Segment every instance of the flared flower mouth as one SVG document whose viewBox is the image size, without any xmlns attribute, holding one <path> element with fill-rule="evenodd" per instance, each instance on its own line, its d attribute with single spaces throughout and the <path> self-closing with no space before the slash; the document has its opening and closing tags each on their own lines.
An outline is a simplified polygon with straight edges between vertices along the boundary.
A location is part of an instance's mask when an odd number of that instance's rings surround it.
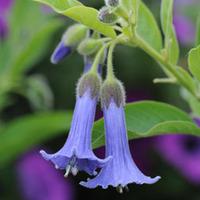
<svg viewBox="0 0 200 200">
<path fill-rule="evenodd" d="M 61 169 L 66 170 L 65 176 L 66 178 L 69 174 L 70 173 L 75 176 L 77 175 L 78 171 L 85 171 L 90 175 L 96 175 L 96 169 L 104 167 L 111 159 L 112 157 L 110 156 L 104 159 L 100 159 L 95 156 L 92 152 L 87 155 L 78 155 L 74 150 L 74 153 L 70 155 L 60 153 L 52 154 L 47 154 L 45 151 L 41 150 L 40 153 L 45 160 L 50 161 L 54 164 L 56 169 Z"/>
<path fill-rule="evenodd" d="M 134 183 L 139 185 L 148 184 L 153 184 L 160 180 L 162 178 L 159 176 L 157 176 L 153 178 L 147 177 L 146 176 L 145 180 L 138 180 L 134 177 L 135 178 L 125 178 L 125 180 L 120 182 L 121 181 L 114 180 L 114 179 L 112 180 L 108 183 L 104 183 L 100 180 L 98 180 L 98 176 L 97 179 L 90 179 L 88 178 L 87 182 L 81 181 L 80 184 L 81 185 L 88 188 L 93 189 L 97 187 L 101 187 L 103 189 L 107 189 L 108 187 L 112 187 L 116 188 L 116 189 L 119 193 L 123 193 L 124 190 L 127 191 L 129 190 L 128 187 L 129 184 L 133 184 Z M 99 178 L 100 179 L 100 176 Z"/>
</svg>

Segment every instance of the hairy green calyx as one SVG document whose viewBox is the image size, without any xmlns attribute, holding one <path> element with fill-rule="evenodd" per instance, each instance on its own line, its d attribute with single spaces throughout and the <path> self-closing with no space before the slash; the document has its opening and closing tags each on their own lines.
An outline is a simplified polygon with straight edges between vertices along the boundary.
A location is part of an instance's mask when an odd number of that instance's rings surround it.
<svg viewBox="0 0 200 200">
<path fill-rule="evenodd" d="M 99 75 L 98 74 L 87 72 L 89 73 L 87 73 L 83 75 L 82 76 L 78 82 L 77 89 L 77 95 L 81 97 L 82 96 L 83 96 L 86 91 L 89 90 L 90 90 L 91 96 L 93 98 L 95 98 L 99 96 L 101 84 L 101 79 Z"/>
<path fill-rule="evenodd" d="M 101 89 L 101 101 L 102 107 L 106 107 L 105 106 L 108 108 L 112 99 L 115 102 L 118 107 L 126 105 L 125 104 L 125 91 L 123 85 L 120 81 L 116 79 L 117 80 L 109 81 L 105 81 Z"/>
</svg>

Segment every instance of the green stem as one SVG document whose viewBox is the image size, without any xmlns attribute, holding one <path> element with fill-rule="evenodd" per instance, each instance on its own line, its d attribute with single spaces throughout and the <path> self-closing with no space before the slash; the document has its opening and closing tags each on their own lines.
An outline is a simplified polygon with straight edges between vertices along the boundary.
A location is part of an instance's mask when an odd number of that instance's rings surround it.
<svg viewBox="0 0 200 200">
<path fill-rule="evenodd" d="M 107 38 L 100 38 L 96 40 L 102 42 L 107 42 L 113 39 L 111 38 L 105 37 Z"/>
<path fill-rule="evenodd" d="M 107 62 L 107 75 L 106 79 L 109 81 L 111 81 L 116 78 L 115 77 L 113 70 L 113 52 L 115 47 L 117 43 L 115 40 L 110 46 L 108 53 Z"/>
<path fill-rule="evenodd" d="M 104 44 L 101 49 L 100 49 L 96 55 L 93 63 L 89 72 L 92 73 L 97 73 L 98 69 L 98 64 L 99 66 L 100 61 L 105 50 L 110 44 L 110 42 L 109 42 L 105 44 Z"/>
<path fill-rule="evenodd" d="M 141 38 L 135 33 L 130 39 L 130 42 L 135 45 L 142 49 L 148 54 L 152 57 L 166 70 L 172 74 L 179 84 L 183 86 L 191 95 L 198 99 L 198 97 L 195 92 L 196 91 L 191 90 L 191 89 L 186 80 L 181 76 L 177 70 L 177 66 L 175 66 L 172 64 L 167 60 L 158 52 L 150 46 Z"/>
</svg>

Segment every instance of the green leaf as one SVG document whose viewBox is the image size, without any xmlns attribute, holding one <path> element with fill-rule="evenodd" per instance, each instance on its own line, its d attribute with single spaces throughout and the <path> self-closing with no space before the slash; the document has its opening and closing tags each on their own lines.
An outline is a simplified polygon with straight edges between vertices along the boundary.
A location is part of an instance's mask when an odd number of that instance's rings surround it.
<svg viewBox="0 0 200 200">
<path fill-rule="evenodd" d="M 112 26 L 102 23 L 98 18 L 98 12 L 96 9 L 79 4 L 80 5 L 76 5 L 76 3 L 73 3 L 73 6 L 67 5 L 63 6 L 63 5 L 65 1 L 64 0 L 60 1 L 62 0 L 53 1 L 55 0 L 37 0 L 35 1 L 41 2 L 47 4 L 53 8 L 57 13 L 62 14 L 82 24 L 87 26 L 92 29 L 103 34 L 104 35 L 113 38 L 117 37 L 116 36 L 116 34 Z"/>
<path fill-rule="evenodd" d="M 160 30 L 154 17 L 152 13 L 149 9 L 144 3 L 140 2 L 139 1 L 138 15 L 137 20 L 137 24 L 136 31 L 139 36 L 143 39 L 151 46 L 156 50 L 159 51 L 162 49 L 162 37 L 160 31 Z"/>
<path fill-rule="evenodd" d="M 67 10 L 62 12 L 62 14 L 63 14 L 78 22 L 87 26 L 92 29 L 105 35 L 106 36 L 113 38 L 117 37 L 116 36 L 116 34 L 114 30 L 111 26 L 106 24 L 99 21 L 98 16 L 98 11 L 95 9 L 90 7 L 82 6 L 75 6 L 77 7 L 73 7 Z"/>
<path fill-rule="evenodd" d="M 82 5 L 82 3 L 76 0 L 34 0 L 34 1 L 43 3 L 51 7 L 56 11 L 58 12 L 62 11 L 66 11 L 65 10 L 70 8 L 74 6 Z"/>
<path fill-rule="evenodd" d="M 69 129 L 71 121 L 72 113 L 68 111 L 69 112 L 53 112 L 41 113 L 22 117 L 7 124 L 4 128 L 0 129 L 0 161 L 1 165 L 9 162 L 16 158 L 20 154 L 27 150 L 36 145 L 46 141 L 49 139 L 59 135 L 60 134 Z"/>
<path fill-rule="evenodd" d="M 168 104 L 151 101 L 141 101 L 143 102 L 132 103 L 127 105 L 125 110 L 126 114 L 126 119 L 129 139 L 140 138 L 154 136 L 164 134 L 174 133 L 181 134 L 185 134 L 200 135 L 200 129 L 192 121 L 188 114 L 175 107 Z M 102 119 L 95 123 L 93 134 L 93 147 L 95 148 L 104 145 L 104 124 Z"/>
<path fill-rule="evenodd" d="M 173 0 L 162 0 L 161 9 L 161 21 L 162 29 L 164 33 L 165 37 L 165 47 L 167 51 L 167 55 L 169 60 L 172 64 L 176 64 L 179 58 L 179 47 L 176 36 L 173 24 Z"/>
<path fill-rule="evenodd" d="M 200 44 L 197 48 L 193 48 L 189 53 L 188 64 L 189 62 L 189 68 L 192 74 L 200 81 Z"/>
</svg>

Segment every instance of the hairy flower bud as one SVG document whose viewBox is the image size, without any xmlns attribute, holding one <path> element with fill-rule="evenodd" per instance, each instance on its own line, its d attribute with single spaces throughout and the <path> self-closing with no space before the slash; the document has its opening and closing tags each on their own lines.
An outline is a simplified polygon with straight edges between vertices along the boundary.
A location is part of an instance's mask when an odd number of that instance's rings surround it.
<svg viewBox="0 0 200 200">
<path fill-rule="evenodd" d="M 80 24 L 76 24 L 68 28 L 66 32 L 64 34 L 62 40 L 66 46 L 76 46 L 86 37 L 87 33 L 88 30 L 86 26 Z"/>
<path fill-rule="evenodd" d="M 90 73 L 86 73 L 85 75 L 84 73 L 78 82 L 77 89 L 77 95 L 81 97 L 82 96 L 83 96 L 86 91 L 90 89 L 91 97 L 94 98 L 99 96 L 99 93 L 101 85 L 101 79 L 99 75 L 97 74 Z"/>
<path fill-rule="evenodd" d="M 118 18 L 117 15 L 116 15 L 111 11 L 109 7 L 105 6 L 103 7 L 99 10 L 99 14 L 98 16 L 99 20 L 103 22 L 104 23 L 112 24 L 116 22 Z"/>
<path fill-rule="evenodd" d="M 125 92 L 124 88 L 122 84 L 119 80 L 115 79 L 117 80 L 111 81 L 105 81 L 103 84 L 101 91 L 101 99 L 102 107 L 109 107 L 111 101 L 113 100 L 116 104 L 118 107 L 122 105 L 122 106 L 125 105 Z"/>
<path fill-rule="evenodd" d="M 119 4 L 119 0 L 105 0 L 105 4 L 108 6 L 113 7 L 117 7 Z"/>
<path fill-rule="evenodd" d="M 51 62 L 54 64 L 56 64 L 62 60 L 66 57 L 71 54 L 73 48 L 77 46 L 86 36 L 87 35 L 87 31 L 88 29 L 84 26 L 80 24 L 76 24 L 74 25 L 69 27 L 66 31 L 62 37 L 61 41 L 59 43 L 53 53 L 51 57 Z"/>
<path fill-rule="evenodd" d="M 88 38 L 84 40 L 79 44 L 78 49 L 79 54 L 83 55 L 84 56 L 88 56 L 92 54 L 93 54 L 98 51 L 98 49 L 102 46 L 102 42 L 98 40 L 92 38 Z"/>
</svg>

